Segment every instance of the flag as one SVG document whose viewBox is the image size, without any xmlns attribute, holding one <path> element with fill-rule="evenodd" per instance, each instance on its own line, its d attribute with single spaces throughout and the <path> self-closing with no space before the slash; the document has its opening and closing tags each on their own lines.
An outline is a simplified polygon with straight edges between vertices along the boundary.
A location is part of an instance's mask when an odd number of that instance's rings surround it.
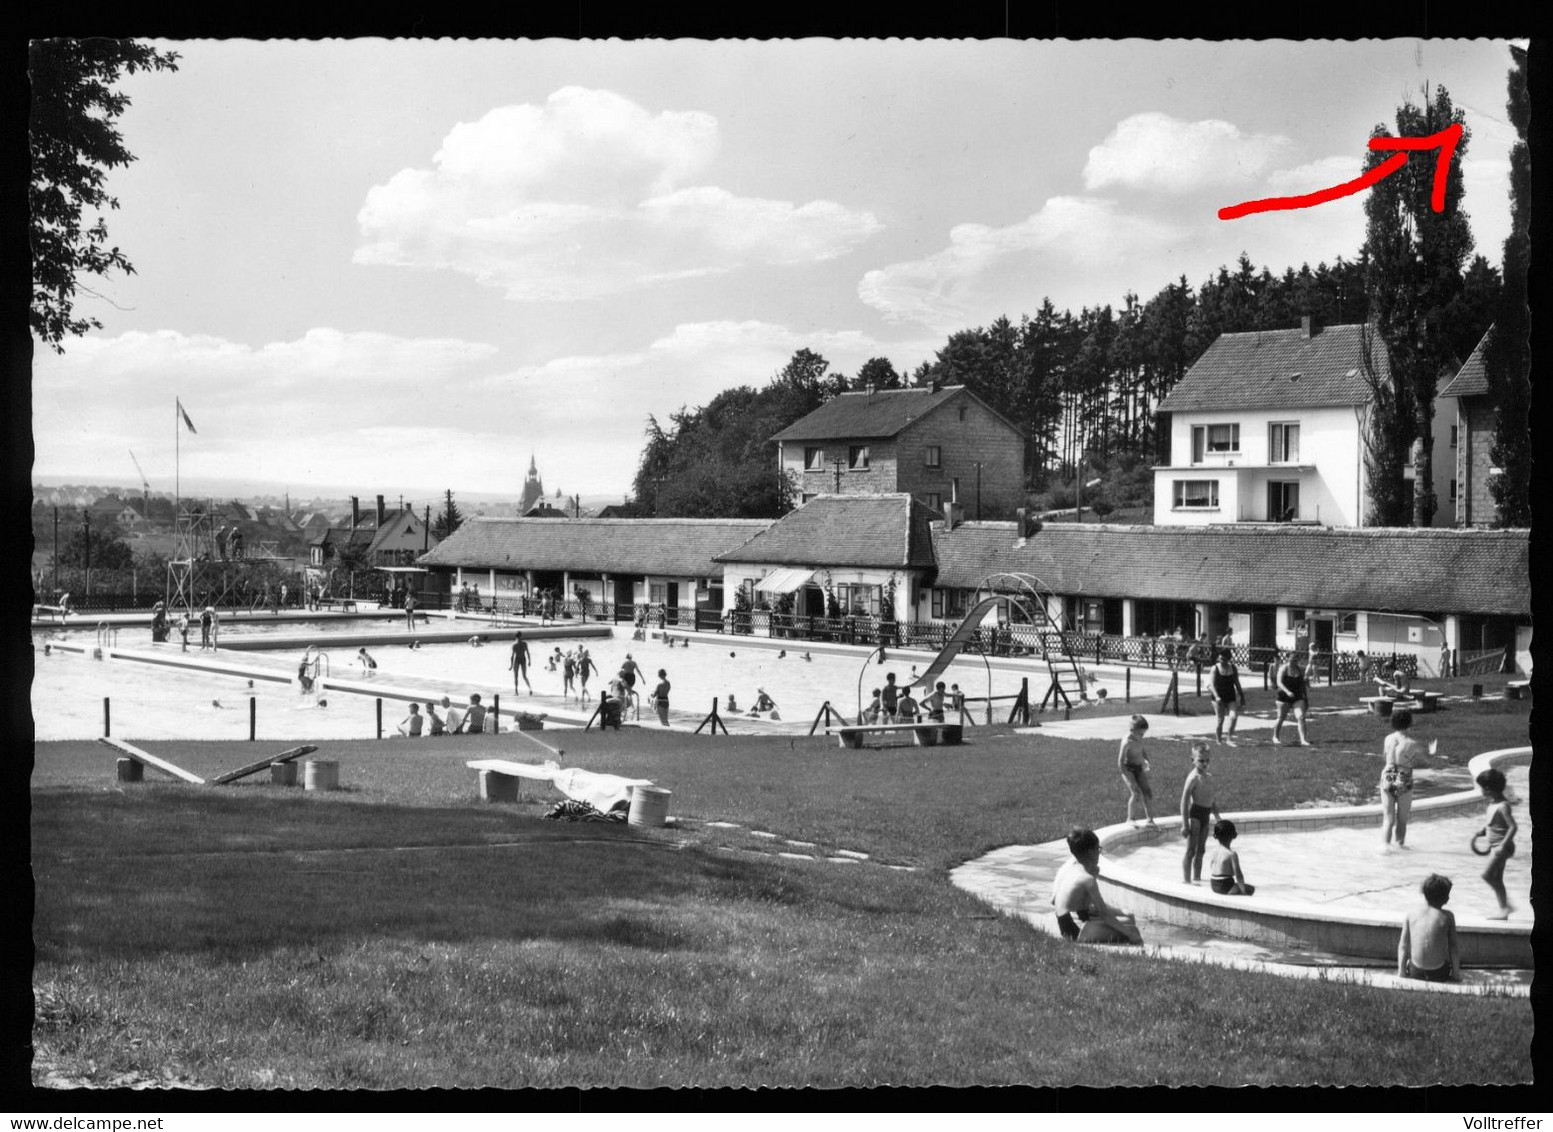
<svg viewBox="0 0 1553 1132">
<path fill-rule="evenodd" d="M 191 433 L 197 434 L 197 431 L 193 425 L 186 411 L 181 407 L 181 400 L 175 399 L 177 404 L 178 411 L 182 417 L 183 422 Z"/>
</svg>

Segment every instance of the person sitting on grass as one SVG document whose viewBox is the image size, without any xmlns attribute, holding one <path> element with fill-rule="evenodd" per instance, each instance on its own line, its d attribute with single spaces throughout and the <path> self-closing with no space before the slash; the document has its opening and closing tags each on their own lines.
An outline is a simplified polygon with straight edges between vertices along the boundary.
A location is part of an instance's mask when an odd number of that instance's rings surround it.
<svg viewBox="0 0 1553 1132">
<path fill-rule="evenodd" d="M 1183 858 L 1183 879 L 1187 884 L 1200 881 L 1210 821 L 1220 816 L 1214 797 L 1215 792 L 1208 766 L 1211 758 L 1207 744 L 1201 741 L 1192 742 L 1193 770 L 1189 773 L 1184 785 L 1180 806 L 1182 835 L 1187 843 Z"/>
<path fill-rule="evenodd" d="M 1208 863 L 1211 890 L 1221 895 L 1253 895 L 1256 888 L 1245 881 L 1237 852 L 1230 846 L 1238 834 L 1233 821 L 1221 818 L 1213 824 L 1212 831 L 1216 843 L 1208 853 Z"/>
<path fill-rule="evenodd" d="M 425 706 L 426 710 L 425 715 L 429 725 L 429 735 L 438 736 L 445 734 L 445 724 L 443 718 L 438 715 L 435 706 L 432 702 L 427 702 Z M 449 701 L 445 696 L 442 702 L 445 709 Z"/>
<path fill-rule="evenodd" d="M 1483 832 L 1489 840 L 1489 862 L 1481 877 L 1493 890 L 1499 910 L 1487 918 L 1506 920 L 1514 909 L 1508 899 L 1503 877 L 1506 863 L 1515 851 L 1515 838 L 1518 828 L 1506 795 L 1507 782 L 1504 773 L 1496 768 L 1490 768 L 1477 775 L 1476 783 L 1489 800 L 1486 823 Z"/>
<path fill-rule="evenodd" d="M 409 714 L 397 727 L 398 733 L 403 736 L 414 737 L 420 737 L 425 722 L 424 717 L 420 714 L 419 703 L 412 702 L 409 706 Z"/>
<path fill-rule="evenodd" d="M 1430 874 L 1420 885 L 1426 903 L 1425 907 L 1410 912 L 1404 920 L 1398 947 L 1397 976 L 1435 982 L 1459 981 L 1461 972 L 1454 913 L 1444 909 L 1452 887 L 1451 879 L 1438 874 Z"/>
<path fill-rule="evenodd" d="M 1101 894 L 1098 882 L 1100 846 L 1097 835 L 1087 827 L 1074 826 L 1066 838 L 1074 859 L 1061 867 L 1054 878 L 1051 903 L 1056 913 L 1060 931 L 1065 939 L 1083 943 L 1119 943 L 1142 945 L 1142 936 L 1132 916 L 1109 907 Z"/>
<path fill-rule="evenodd" d="M 446 714 L 446 734 L 460 734 L 465 730 L 466 714 L 465 709 L 451 705 L 448 697 L 443 697 L 443 704 Z"/>
<path fill-rule="evenodd" d="M 464 733 L 477 734 L 483 732 L 486 714 L 487 710 L 481 701 L 481 695 L 477 693 L 471 693 L 469 707 L 464 720 Z"/>
</svg>

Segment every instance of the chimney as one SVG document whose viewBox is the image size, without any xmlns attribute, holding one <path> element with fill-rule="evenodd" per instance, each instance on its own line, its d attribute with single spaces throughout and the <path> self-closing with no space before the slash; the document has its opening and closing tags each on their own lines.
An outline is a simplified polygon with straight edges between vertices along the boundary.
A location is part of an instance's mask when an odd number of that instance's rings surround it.
<svg viewBox="0 0 1553 1132">
<path fill-rule="evenodd" d="M 380 494 L 376 496 L 376 522 L 379 529 L 383 527 L 385 520 L 385 507 L 384 496 Z"/>
<path fill-rule="evenodd" d="M 353 535 L 356 530 L 359 522 L 359 498 L 353 495 L 351 498 L 351 522 L 350 529 Z"/>
<path fill-rule="evenodd" d="M 930 392 L 935 394 L 941 391 L 942 385 L 941 380 L 934 378 L 930 385 Z"/>
<path fill-rule="evenodd" d="M 946 529 L 951 530 L 958 526 L 963 520 L 963 506 L 957 499 L 957 482 L 951 482 L 951 498 L 944 508 Z"/>
<path fill-rule="evenodd" d="M 1316 319 L 1310 314 L 1304 314 L 1301 319 L 1301 333 L 1303 338 L 1309 339 L 1315 336 L 1319 329 Z"/>
</svg>

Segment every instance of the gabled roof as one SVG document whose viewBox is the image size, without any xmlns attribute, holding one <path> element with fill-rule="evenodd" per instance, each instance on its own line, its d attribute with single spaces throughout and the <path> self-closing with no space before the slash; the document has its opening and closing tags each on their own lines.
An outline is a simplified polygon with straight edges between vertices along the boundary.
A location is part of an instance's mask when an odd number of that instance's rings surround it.
<svg viewBox="0 0 1553 1132">
<path fill-rule="evenodd" d="M 1385 345 L 1378 334 L 1360 324 L 1320 327 L 1308 337 L 1299 329 L 1221 334 L 1157 407 L 1160 412 L 1303 408 L 1365 404 L 1372 395 L 1363 368 L 1363 336 L 1370 339 L 1376 371 L 1382 379 L 1390 373 Z"/>
<path fill-rule="evenodd" d="M 1486 347 L 1494 327 L 1490 326 L 1478 342 L 1468 359 L 1454 377 L 1436 393 L 1438 397 L 1459 397 L 1488 395 L 1489 390 L 1486 372 Z"/>
<path fill-rule="evenodd" d="M 771 441 L 842 439 L 880 439 L 894 436 L 919 419 L 961 396 L 980 402 L 962 385 L 938 388 L 920 387 L 872 392 L 848 392 L 836 396 L 806 416 L 771 437 Z M 1011 429 L 1018 430 L 1004 419 Z"/>
<path fill-rule="evenodd" d="M 965 523 L 948 532 L 936 524 L 933 534 L 940 586 L 974 589 L 989 574 L 1002 571 L 1034 574 L 1053 592 L 1093 596 L 1212 602 L 1233 605 L 1289 605 L 1365 611 L 1444 611 L 1521 616 L 1530 615 L 1529 532 L 1525 530 L 1471 530 L 1391 528 L 1337 528 L 1235 525 L 1191 527 L 1048 524 L 1017 547 L 1014 523 Z"/>
<path fill-rule="evenodd" d="M 864 495 L 820 495 L 791 512 L 748 541 L 716 556 L 719 562 L 758 563 L 818 567 L 932 568 L 934 562 L 928 527 L 936 514 L 903 493 Z"/>
<path fill-rule="evenodd" d="M 713 558 L 772 524 L 770 520 L 728 519 L 571 519 L 483 518 L 466 520 L 451 536 L 417 560 L 419 565 L 509 570 L 570 570 L 638 575 L 646 574 L 685 577 L 721 576 L 722 569 Z"/>
</svg>

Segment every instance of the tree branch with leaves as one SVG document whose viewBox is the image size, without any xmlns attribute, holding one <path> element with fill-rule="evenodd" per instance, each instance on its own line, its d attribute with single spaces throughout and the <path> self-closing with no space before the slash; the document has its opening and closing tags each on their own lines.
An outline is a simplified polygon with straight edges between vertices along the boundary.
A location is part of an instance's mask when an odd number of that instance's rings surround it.
<svg viewBox="0 0 1553 1132">
<path fill-rule="evenodd" d="M 135 272 L 129 258 L 116 246 L 110 245 L 104 213 L 120 205 L 105 189 L 108 171 L 135 161 L 115 123 L 131 101 L 113 87 L 122 75 L 144 70 L 176 70 L 177 54 L 130 41 L 103 39 L 58 39 L 33 42 L 29 55 L 32 108 L 30 123 L 31 180 L 29 194 L 33 273 L 30 325 L 36 338 L 63 354 L 63 340 L 103 326 L 97 318 L 78 316 L 74 308 L 78 289 L 93 293 L 81 283 L 82 276 Z"/>
</svg>

